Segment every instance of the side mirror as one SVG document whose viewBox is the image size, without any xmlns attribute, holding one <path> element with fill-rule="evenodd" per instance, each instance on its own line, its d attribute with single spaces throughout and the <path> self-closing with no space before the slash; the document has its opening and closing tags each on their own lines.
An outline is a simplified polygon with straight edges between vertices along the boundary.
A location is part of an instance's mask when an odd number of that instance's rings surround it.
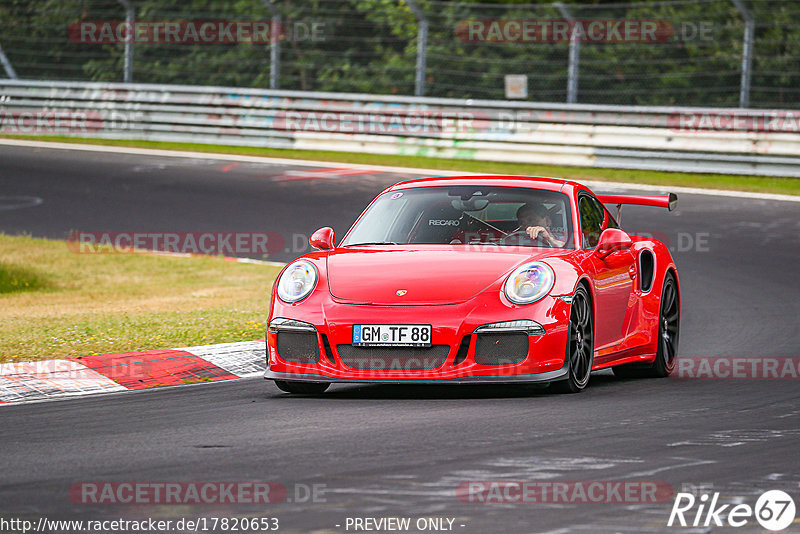
<svg viewBox="0 0 800 534">
<path fill-rule="evenodd" d="M 628 249 L 632 246 L 632 241 L 629 235 L 620 229 L 608 228 L 601 235 L 594 253 L 600 258 L 603 259 L 616 251 Z"/>
<path fill-rule="evenodd" d="M 323 227 L 313 233 L 309 240 L 310 245 L 315 248 L 321 250 L 330 250 L 334 249 L 335 235 L 333 228 L 329 227 Z"/>
</svg>

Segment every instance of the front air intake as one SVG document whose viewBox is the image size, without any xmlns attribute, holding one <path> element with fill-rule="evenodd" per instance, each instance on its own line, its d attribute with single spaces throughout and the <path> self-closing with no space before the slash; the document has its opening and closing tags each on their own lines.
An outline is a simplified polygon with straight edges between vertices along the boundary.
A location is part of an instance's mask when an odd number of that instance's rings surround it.
<svg viewBox="0 0 800 534">
<path fill-rule="evenodd" d="M 277 334 L 277 350 L 279 357 L 286 361 L 296 363 L 318 363 L 320 356 L 320 351 L 316 332 L 299 332 L 279 331 Z"/>
<path fill-rule="evenodd" d="M 458 365 L 465 361 L 467 357 L 471 339 L 471 335 L 468 334 L 463 337 L 456 355 L 453 362 L 453 366 Z"/>
<path fill-rule="evenodd" d="M 527 357 L 529 344 L 528 334 L 522 333 L 487 332 L 477 334 L 477 339 L 475 353 L 475 359 L 476 363 L 484 365 L 511 365 L 520 363 Z"/>
</svg>

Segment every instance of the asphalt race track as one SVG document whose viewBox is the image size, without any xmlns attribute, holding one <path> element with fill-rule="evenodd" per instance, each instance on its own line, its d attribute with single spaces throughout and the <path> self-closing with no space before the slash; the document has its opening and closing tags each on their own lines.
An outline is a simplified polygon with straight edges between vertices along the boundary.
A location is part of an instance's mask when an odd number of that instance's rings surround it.
<svg viewBox="0 0 800 534">
<path fill-rule="evenodd" d="M 454 532 L 708 532 L 709 528 L 667 528 L 673 498 L 653 503 L 480 503 L 456 494 L 461 484 L 478 481 L 660 481 L 679 491 L 720 492 L 720 502 L 751 504 L 765 490 L 782 488 L 797 499 L 800 486 L 800 392 L 798 380 L 665 379 L 661 380 L 620 380 L 605 372 L 594 374 L 590 388 L 581 395 L 557 395 L 541 389 L 518 387 L 336 386 L 320 397 L 293 397 L 258 379 L 143 391 L 0 408 L 0 510 L 5 518 L 192 518 L 214 516 L 278 517 L 281 532 L 345 532 L 347 517 L 451 518 Z M 64 239 L 71 231 L 277 232 L 284 237 L 288 249 L 268 258 L 283 262 L 304 252 L 301 238 L 321 226 L 332 225 L 340 237 L 368 201 L 385 186 L 404 177 L 385 173 L 348 174 L 343 165 L 321 164 L 325 171 L 306 167 L 0 146 L 0 231 Z M 800 258 L 800 203 L 681 194 L 677 211 L 625 207 L 622 224 L 631 233 L 651 233 L 670 244 L 679 269 L 682 294 L 681 357 L 730 356 L 754 358 L 798 356 L 800 304 L 797 263 Z M 69 487 L 86 481 L 275 481 L 288 488 L 288 501 L 266 506 L 230 505 L 85 505 L 70 500 Z M 735 532 L 763 532 L 753 519 Z M 305 490 L 315 484 L 325 492 L 308 500 Z M 788 531 L 800 530 L 798 520 Z"/>
</svg>

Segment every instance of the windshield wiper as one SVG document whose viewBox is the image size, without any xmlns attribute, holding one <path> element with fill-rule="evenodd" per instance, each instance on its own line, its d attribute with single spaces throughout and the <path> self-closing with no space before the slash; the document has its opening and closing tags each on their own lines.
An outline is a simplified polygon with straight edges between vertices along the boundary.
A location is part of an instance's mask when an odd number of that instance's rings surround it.
<svg viewBox="0 0 800 534">
<path fill-rule="evenodd" d="M 399 243 L 388 241 L 378 241 L 374 242 L 354 243 L 353 244 L 343 245 L 346 247 L 354 246 L 371 245 L 399 245 Z"/>
</svg>

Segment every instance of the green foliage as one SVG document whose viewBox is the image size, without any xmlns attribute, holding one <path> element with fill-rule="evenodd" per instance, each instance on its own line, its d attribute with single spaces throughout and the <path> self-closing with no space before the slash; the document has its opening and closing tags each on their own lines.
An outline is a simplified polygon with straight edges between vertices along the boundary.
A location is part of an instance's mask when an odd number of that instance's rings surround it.
<svg viewBox="0 0 800 534">
<path fill-rule="evenodd" d="M 675 36 L 662 43 L 586 43 L 581 44 L 578 102 L 616 104 L 738 106 L 744 19 L 730 0 L 680 0 L 625 3 L 598 0 L 591 3 L 566 2 L 572 16 L 579 20 L 638 20 L 663 21 L 675 29 Z M 403 0 L 274 0 L 287 31 L 281 42 L 280 85 L 281 89 L 410 95 L 414 90 L 418 27 L 415 14 Z M 569 43 L 467 42 L 458 37 L 458 25 L 471 20 L 539 20 L 564 18 L 555 5 L 524 0 L 491 3 L 474 0 L 457 2 L 417 0 L 429 19 L 426 82 L 427 96 L 503 99 L 505 74 L 528 74 L 530 101 L 565 102 Z M 124 8 L 115 0 L 4 0 L 0 5 L 0 42 L 21 78 L 122 81 L 124 44 L 82 44 L 68 39 L 68 25 L 80 21 L 124 20 Z M 231 44 L 135 43 L 134 81 L 149 83 L 268 87 L 270 76 L 270 43 L 243 43 Z M 777 0 L 744 0 L 756 21 L 751 100 L 753 107 L 800 108 L 800 48 L 800 3 Z M 185 21 L 192 20 L 269 21 L 272 15 L 262 0 L 133 0 L 137 21 Z M 704 25 L 710 29 L 707 35 L 686 38 L 681 30 Z M 322 29 L 318 39 L 309 38 L 308 30 L 313 24 Z"/>
</svg>

